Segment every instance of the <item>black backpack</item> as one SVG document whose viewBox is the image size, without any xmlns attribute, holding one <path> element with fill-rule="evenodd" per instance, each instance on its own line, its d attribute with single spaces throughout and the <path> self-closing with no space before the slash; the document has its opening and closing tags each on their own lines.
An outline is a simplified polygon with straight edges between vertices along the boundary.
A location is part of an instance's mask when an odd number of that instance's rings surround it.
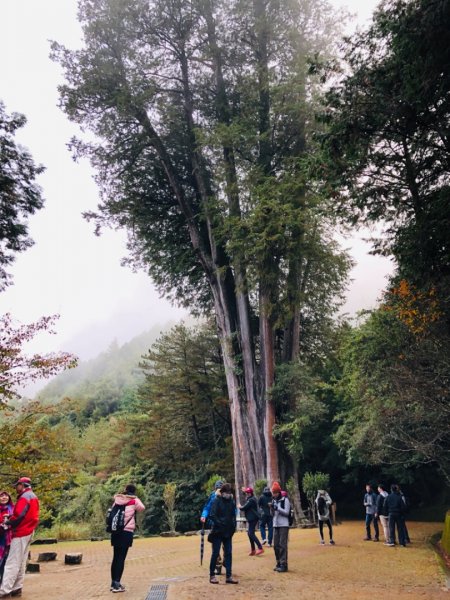
<svg viewBox="0 0 450 600">
<path fill-rule="evenodd" d="M 326 502 L 323 496 L 320 496 L 318 499 L 317 503 L 318 511 L 319 515 L 323 516 L 326 514 L 327 510 Z"/>
<path fill-rule="evenodd" d="M 294 511 L 292 506 L 290 503 L 290 506 L 288 518 L 288 522 L 289 526 L 292 526 L 294 522 Z M 284 510 L 285 506 L 285 498 L 283 498 L 282 501 L 282 507 Z"/>
<path fill-rule="evenodd" d="M 122 532 L 127 524 L 131 521 L 132 517 L 125 522 L 125 509 L 127 505 L 119 505 L 115 503 L 112 507 L 109 508 L 106 515 L 106 533 L 115 533 Z"/>
</svg>

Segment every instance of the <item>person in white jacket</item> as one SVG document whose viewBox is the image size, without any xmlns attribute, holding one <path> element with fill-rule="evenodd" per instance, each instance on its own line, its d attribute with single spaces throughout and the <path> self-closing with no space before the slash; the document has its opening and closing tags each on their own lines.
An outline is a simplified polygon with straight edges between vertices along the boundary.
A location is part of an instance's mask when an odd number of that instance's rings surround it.
<svg viewBox="0 0 450 600">
<path fill-rule="evenodd" d="M 129 549 L 132 545 L 136 522 L 135 514 L 144 510 L 145 506 L 136 495 L 136 487 L 132 484 L 128 484 L 123 492 L 114 496 L 114 505 L 124 506 L 124 525 L 122 530 L 111 532 L 111 544 L 113 547 L 113 558 L 111 566 L 111 586 L 110 591 L 114 593 L 125 591 L 125 587 L 121 584 L 121 578 L 124 570 L 125 560 Z"/>
<path fill-rule="evenodd" d="M 325 524 L 328 526 L 330 542 L 330 545 L 335 545 L 333 538 L 333 531 L 330 516 L 330 510 L 332 503 L 331 498 L 326 490 L 318 490 L 318 493 L 315 502 L 317 509 L 319 528 L 320 537 L 321 539 L 320 544 L 324 545 L 325 544 L 323 532 L 323 525 Z"/>
</svg>

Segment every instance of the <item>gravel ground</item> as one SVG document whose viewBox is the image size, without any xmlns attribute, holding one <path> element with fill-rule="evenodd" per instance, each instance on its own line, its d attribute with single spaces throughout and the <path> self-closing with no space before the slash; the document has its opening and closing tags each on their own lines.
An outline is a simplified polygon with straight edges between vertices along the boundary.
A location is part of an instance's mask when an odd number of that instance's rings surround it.
<svg viewBox="0 0 450 600">
<path fill-rule="evenodd" d="M 128 591 L 118 597 L 130 600 L 145 600 L 152 585 L 168 585 L 167 600 L 211 600 L 212 595 L 243 600 L 261 600 L 275 595 L 279 600 L 360 600 L 368 598 L 404 600 L 425 599 L 450 599 L 437 558 L 428 541 L 430 536 L 443 529 L 440 523 L 410 523 L 409 528 L 412 544 L 406 548 L 399 547 L 389 548 L 382 543 L 364 542 L 364 522 L 345 522 L 335 528 L 336 546 L 319 546 L 318 530 L 291 530 L 289 546 L 289 573 L 275 573 L 273 549 L 268 548 L 260 557 L 248 557 L 249 543 L 245 533 L 236 533 L 233 542 L 233 574 L 241 582 L 236 586 L 225 585 L 225 576 L 220 577 L 220 585 L 212 586 L 208 580 L 210 546 L 205 538 L 205 554 L 202 568 L 199 563 L 200 537 L 156 538 L 136 539 L 127 559 L 123 581 Z M 109 589 L 109 571 L 112 552 L 108 541 L 98 542 L 67 542 L 46 546 L 31 546 L 32 561 L 36 560 L 39 552 L 56 551 L 58 555 L 56 562 L 41 563 L 41 574 L 26 576 L 22 599 L 39 600 L 84 600 L 114 598 Z M 64 566 L 64 553 L 83 552 L 83 561 L 81 566 Z"/>
</svg>

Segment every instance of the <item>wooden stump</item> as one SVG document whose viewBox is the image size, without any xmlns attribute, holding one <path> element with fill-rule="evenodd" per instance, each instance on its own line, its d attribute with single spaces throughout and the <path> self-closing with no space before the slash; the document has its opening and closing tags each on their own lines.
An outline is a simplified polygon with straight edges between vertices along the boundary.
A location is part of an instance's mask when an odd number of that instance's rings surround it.
<svg viewBox="0 0 450 600">
<path fill-rule="evenodd" d="M 42 552 L 44 553 L 39 553 L 37 561 L 40 562 L 48 562 L 56 560 L 57 554 L 56 552 Z"/>
<path fill-rule="evenodd" d="M 82 560 L 82 553 L 72 553 L 70 554 L 66 554 L 65 557 L 65 564 L 72 565 L 74 565 L 81 564 Z"/>
<path fill-rule="evenodd" d="M 33 563 L 29 562 L 27 565 L 26 570 L 27 573 L 39 573 L 40 571 L 40 565 L 37 563 Z"/>
</svg>

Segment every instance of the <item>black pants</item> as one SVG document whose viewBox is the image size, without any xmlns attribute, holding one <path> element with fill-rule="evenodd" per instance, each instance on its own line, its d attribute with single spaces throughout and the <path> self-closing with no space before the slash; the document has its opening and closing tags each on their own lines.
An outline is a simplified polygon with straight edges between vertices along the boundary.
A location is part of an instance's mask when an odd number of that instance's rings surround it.
<svg viewBox="0 0 450 600">
<path fill-rule="evenodd" d="M 255 531 L 256 527 L 258 523 L 257 519 L 252 521 L 248 521 L 248 530 L 247 532 L 251 547 L 251 550 L 254 551 L 255 549 L 255 544 L 261 550 L 262 546 L 255 533 Z"/>
<path fill-rule="evenodd" d="M 210 577 L 214 576 L 216 565 L 217 559 L 220 553 L 221 547 L 223 544 L 224 554 L 224 563 L 226 571 L 226 576 L 227 578 L 232 576 L 232 537 L 224 537 L 218 536 L 213 538 L 212 545 L 212 551 L 210 563 Z"/>
<path fill-rule="evenodd" d="M 129 548 L 133 543 L 133 532 L 124 531 L 111 535 L 111 543 L 113 547 L 113 559 L 111 565 L 111 578 L 113 582 L 120 582 L 123 572 L 126 558 Z"/>
<path fill-rule="evenodd" d="M 120 582 L 124 569 L 125 561 L 128 551 L 129 547 L 114 547 L 113 550 L 114 550 L 113 559 L 111 566 L 111 579 L 116 582 Z"/>
<path fill-rule="evenodd" d="M 322 540 L 324 539 L 323 534 L 323 525 L 326 524 L 327 524 L 329 531 L 330 540 L 334 539 L 333 538 L 333 535 L 331 522 L 329 518 L 325 521 L 323 521 L 319 519 L 319 528 L 320 536 Z"/>
<path fill-rule="evenodd" d="M 400 544 L 404 546 L 406 543 L 404 528 L 401 515 L 393 513 L 389 513 L 389 523 L 390 539 L 390 543 L 395 543 L 395 529 L 397 526 L 398 539 Z"/>
</svg>

